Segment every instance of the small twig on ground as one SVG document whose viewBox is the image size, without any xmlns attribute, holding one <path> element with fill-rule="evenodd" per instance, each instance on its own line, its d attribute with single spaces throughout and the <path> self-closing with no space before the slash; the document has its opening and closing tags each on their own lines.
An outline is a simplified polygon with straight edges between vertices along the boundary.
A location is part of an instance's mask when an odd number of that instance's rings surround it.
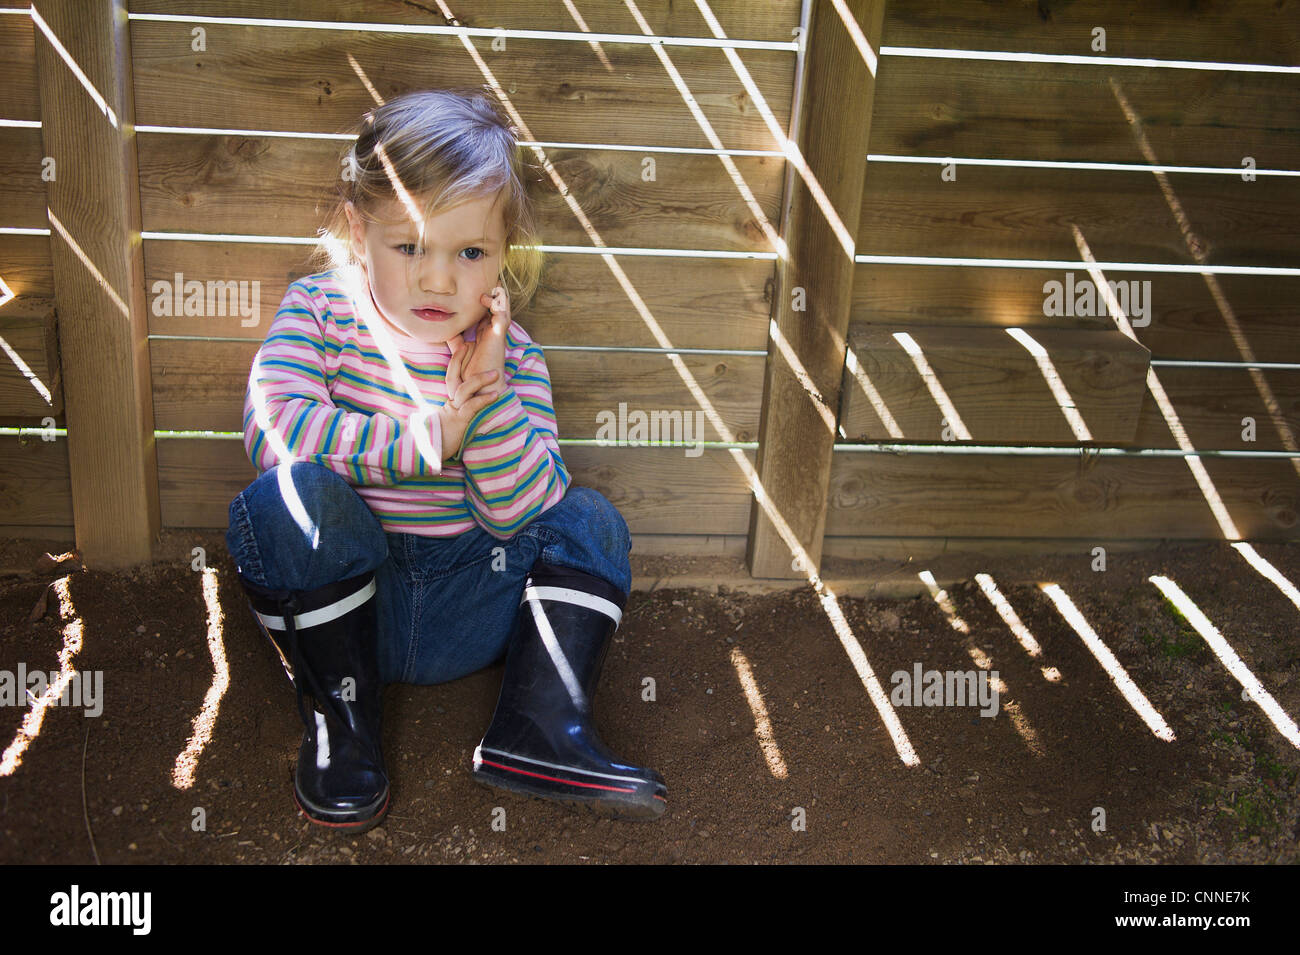
<svg viewBox="0 0 1300 955">
<path fill-rule="evenodd" d="M 624 618 L 628 618 L 634 615 L 642 609 L 646 604 L 650 602 L 650 597 L 647 596 L 637 602 L 635 606 L 630 606 L 623 615 Z"/>
<path fill-rule="evenodd" d="M 88 814 L 85 781 L 85 772 L 86 754 L 90 726 L 87 722 L 85 737 L 83 743 L 83 756 L 81 768 L 81 786 L 83 806 L 83 815 L 96 865 L 101 865 L 96 846 Z"/>
</svg>

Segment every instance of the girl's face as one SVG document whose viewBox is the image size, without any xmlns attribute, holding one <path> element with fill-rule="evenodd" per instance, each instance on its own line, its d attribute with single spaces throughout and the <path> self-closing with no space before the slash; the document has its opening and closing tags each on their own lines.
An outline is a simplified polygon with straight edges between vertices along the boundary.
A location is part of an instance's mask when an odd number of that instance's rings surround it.
<svg viewBox="0 0 1300 955">
<path fill-rule="evenodd" d="M 410 336 L 424 343 L 444 342 L 469 329 L 490 312 L 479 298 L 499 284 L 504 250 L 503 192 L 494 196 L 469 200 L 426 219 L 423 240 L 404 206 L 395 200 L 377 211 L 379 220 L 402 219 L 392 224 L 363 220 L 351 203 L 347 205 L 353 251 L 366 270 L 374 303 L 384 318 Z"/>
</svg>

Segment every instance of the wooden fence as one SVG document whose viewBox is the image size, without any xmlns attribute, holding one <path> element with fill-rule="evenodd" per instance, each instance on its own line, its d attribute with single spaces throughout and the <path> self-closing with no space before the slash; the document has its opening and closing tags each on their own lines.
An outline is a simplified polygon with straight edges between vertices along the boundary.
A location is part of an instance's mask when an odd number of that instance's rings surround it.
<svg viewBox="0 0 1300 955">
<path fill-rule="evenodd" d="M 229 500 L 256 475 L 237 437 L 249 365 L 288 284 L 301 276 L 337 164 L 338 134 L 377 101 L 414 88 L 492 84 L 512 101 L 592 225 L 589 234 L 551 185 L 540 197 L 547 246 L 614 247 L 627 287 L 599 254 L 551 251 L 541 294 L 519 320 L 547 350 L 564 456 L 577 482 L 601 489 L 626 515 L 639 553 L 746 553 L 755 576 L 795 577 L 823 556 L 921 556 L 955 548 L 1074 549 L 1166 539 L 1294 539 L 1300 481 L 1300 336 L 1296 332 L 1300 237 L 1300 22 L 1267 0 L 1189 11 L 1184 3 L 811 0 L 579 3 L 195 0 L 43 0 L 0 14 L 0 274 L 14 297 L 1 305 L 0 536 L 74 536 L 91 564 L 114 567 L 147 559 L 159 528 L 224 528 Z M 706 412 L 708 448 L 596 446 L 599 413 L 627 409 Z M 151 288 L 182 280 L 258 283 L 257 315 L 159 315 Z M 1121 284 L 1127 318 L 1067 295 L 1092 280 Z M 450 24 L 500 33 L 421 32 Z M 1060 310 L 1044 286 L 1062 283 Z"/>
</svg>

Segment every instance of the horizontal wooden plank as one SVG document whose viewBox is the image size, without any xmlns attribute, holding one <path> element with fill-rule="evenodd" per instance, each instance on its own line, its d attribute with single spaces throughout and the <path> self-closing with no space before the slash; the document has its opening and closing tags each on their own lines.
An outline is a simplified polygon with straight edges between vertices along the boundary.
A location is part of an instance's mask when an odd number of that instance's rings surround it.
<svg viewBox="0 0 1300 955">
<path fill-rule="evenodd" d="M 771 261 L 759 260 L 624 256 L 616 258 L 633 291 L 630 296 L 600 256 L 577 254 L 548 254 L 541 285 L 530 306 L 515 316 L 542 346 L 559 345 L 701 348 L 764 350 L 767 344 Z M 247 315 L 167 316 L 150 309 L 150 333 L 264 339 L 289 283 L 312 272 L 305 246 L 148 240 L 144 243 L 146 290 L 150 303 L 173 292 L 178 272 L 184 281 L 248 282 L 249 300 L 257 302 Z M 665 347 L 638 309 L 644 308 L 667 338 Z M 167 310 L 161 300 L 156 309 Z"/>
<path fill-rule="evenodd" d="M 864 557 L 858 550 L 900 538 L 961 540 L 984 546 L 988 539 L 1024 543 L 1019 552 L 1037 552 L 1059 546 L 1061 538 L 1093 541 L 1222 539 L 1186 465 L 1180 459 L 1097 460 L 1083 474 L 1074 458 L 1043 458 L 902 456 L 837 452 L 827 524 L 827 554 Z M 744 534 L 748 519 L 749 495 L 740 470 L 725 451 L 707 451 L 698 459 L 685 459 L 663 449 L 565 448 L 565 459 L 577 483 L 599 489 L 619 507 L 634 533 Z M 160 486 L 165 527 L 226 527 L 229 501 L 256 476 L 238 441 L 164 440 L 159 442 Z M 1254 540 L 1296 539 L 1297 482 L 1289 464 L 1206 459 L 1205 463 L 1240 531 Z"/>
<path fill-rule="evenodd" d="M 1243 156 L 1254 157 L 1258 168 L 1300 169 L 1300 85 L 1289 75 L 1077 65 L 883 57 L 879 68 L 869 152 L 878 154 L 1146 163 L 1135 125 L 1131 126 L 1109 81 L 1111 77 L 1141 123 L 1149 147 L 1160 164 L 1241 168 Z"/>
<path fill-rule="evenodd" d="M 553 351 L 546 355 L 555 401 L 559 435 L 563 438 L 598 438 L 604 411 L 621 417 L 620 404 L 625 404 L 628 416 L 635 410 L 692 411 L 701 410 L 667 356 L 651 354 Z M 156 341 L 151 343 L 155 426 L 160 430 L 241 430 L 246 384 L 257 345 L 214 342 Z M 755 441 L 760 410 L 764 358 L 747 356 L 684 355 L 682 360 L 737 441 Z M 721 441 L 705 416 L 703 437 L 695 426 L 697 418 L 691 417 L 691 440 Z"/>
<path fill-rule="evenodd" d="M 841 535 L 1043 538 L 1060 537 L 1207 539 L 1224 538 L 1190 470 L 1182 458 L 1097 458 L 1086 463 L 1073 456 L 1043 457 L 1001 455 L 884 454 L 840 451 L 835 454 L 828 495 L 826 536 Z M 1298 538 L 1297 512 L 1300 507 L 1300 483 L 1290 462 L 1210 458 L 1201 460 L 1239 532 L 1249 539 L 1278 540 Z"/>
<path fill-rule="evenodd" d="M 1300 362 L 1300 337 L 1294 333 L 1300 314 L 1296 304 L 1297 279 L 1290 277 L 1239 275 L 1205 276 L 1187 273 L 1125 272 L 1106 275 L 1109 280 L 1151 282 L 1152 323 L 1134 331 L 1155 359 Z M 1115 323 L 1108 317 L 1045 316 L 1045 282 L 1067 282 L 1066 272 L 1036 269 L 861 264 L 856 267 L 853 291 L 852 320 L 856 322 L 929 325 L 944 324 L 1111 329 Z M 1082 266 L 1073 272 L 1076 283 L 1087 276 Z"/>
<path fill-rule="evenodd" d="M 1188 8 L 1182 0 L 1149 0 L 1141 5 L 1119 0 L 1085 4 L 1057 3 L 1046 7 L 1006 3 L 1001 0 L 948 0 L 940 7 L 927 0 L 893 0 L 885 10 L 884 45 L 1021 51 L 1091 55 L 1093 27 L 1106 28 L 1107 55 L 1293 64 L 1300 58 L 1295 18 L 1273 0 L 1238 0 L 1229 6 Z M 443 24 L 440 10 L 395 0 L 189 0 L 182 7 L 187 13 L 204 16 L 261 17 L 388 23 Z M 573 31 L 581 28 L 562 4 L 522 4 L 515 0 L 479 0 L 472 4 L 453 2 L 447 5 L 461 24 L 478 27 Z M 786 41 L 799 21 L 799 3 L 789 0 L 754 3 L 749 0 L 710 0 L 708 7 L 729 37 Z M 656 35 L 707 36 L 712 35 L 695 4 L 638 4 L 638 8 Z M 586 4 L 580 11 L 587 28 L 596 32 L 642 32 L 625 4 Z M 130 0 L 132 13 L 176 13 L 176 0 Z M 1225 35 L 1234 38 L 1229 58 L 1222 45 Z"/>
<path fill-rule="evenodd" d="M 846 367 L 841 395 L 840 426 L 848 441 L 908 441 L 964 443 L 959 429 L 932 395 L 925 378 L 894 333 L 905 332 L 912 339 L 973 443 L 1072 445 L 1088 440 L 1104 446 L 1129 444 L 1135 435 L 1150 353 L 1118 331 L 1039 329 L 1025 332 L 1045 350 L 1059 382 L 1082 419 L 1090 439 L 1077 436 L 1033 355 L 1010 335 L 997 328 L 928 327 L 877 325 L 851 326 L 848 343 L 860 369 L 856 373 Z M 884 416 L 890 417 L 895 429 L 887 427 Z"/>
<path fill-rule="evenodd" d="M 752 496 L 743 471 L 730 451 L 710 449 L 691 459 L 674 449 L 572 447 L 563 449 L 563 456 L 576 484 L 595 488 L 607 497 L 622 513 L 632 533 L 683 534 L 747 534 Z M 755 452 L 747 450 L 742 453 L 753 468 Z"/>
<path fill-rule="evenodd" d="M 1088 561 L 1093 560 L 1091 549 L 1101 544 L 1111 553 L 1151 549 L 1161 546 L 1162 539 L 1099 538 L 1093 535 L 1083 538 L 917 537 L 828 536 L 823 540 L 821 576 L 838 596 L 866 591 L 883 576 L 895 577 L 906 576 L 896 569 L 909 564 L 924 569 L 922 562 L 943 560 L 956 554 L 997 556 L 1059 554 L 1076 554 Z M 746 549 L 746 538 L 741 535 L 666 535 L 636 534 L 632 551 L 635 577 L 637 560 L 662 555 L 674 556 L 705 555 L 743 560 Z M 652 571 L 647 579 L 657 579 L 656 590 L 679 586 L 677 575 L 657 577 Z M 864 569 L 859 561 L 896 561 L 896 567 Z M 911 571 L 910 577 L 923 592 L 923 583 Z"/>
<path fill-rule="evenodd" d="M 314 236 L 331 204 L 340 169 L 339 142 L 265 137 L 145 134 L 138 136 L 143 230 L 227 234 Z M 761 223 L 717 157 L 679 154 L 645 154 L 606 150 L 547 150 L 549 160 L 603 243 L 609 246 L 771 251 Z M 591 246 L 595 243 L 547 177 L 533 187 L 541 233 L 546 244 Z M 774 232 L 778 226 L 784 161 L 770 157 L 735 157 L 736 167 Z"/>
<path fill-rule="evenodd" d="M 1229 369 L 1156 367 L 1155 371 L 1177 418 L 1194 448 L 1220 450 L 1292 450 L 1300 445 L 1300 371 L 1274 370 L 1252 373 L 1246 370 Z M 1148 389 L 1144 395 L 1134 444 L 1139 447 L 1173 448 L 1178 446 L 1164 415 Z M 1253 439 L 1247 440 L 1251 433 L 1243 422 L 1247 417 L 1254 420 Z"/>
<path fill-rule="evenodd" d="M 1292 10 L 1271 0 L 1236 0 L 1228 4 L 1188 4 L 1182 0 L 1145 0 L 1141 4 L 1122 0 L 1097 0 L 1087 3 L 1007 3 L 1002 0 L 947 0 L 939 5 L 927 0 L 891 0 L 886 10 L 882 45 L 895 46 L 1216 61 L 1292 65 L 1300 61 L 1300 23 Z M 1105 29 L 1105 51 L 1093 49 L 1093 30 L 1098 27 Z"/>
<path fill-rule="evenodd" d="M 727 451 L 705 450 L 700 457 L 686 458 L 671 449 L 566 447 L 562 454 L 576 485 L 594 487 L 619 508 L 633 534 L 746 534 L 751 496 L 741 470 Z M 158 441 L 160 499 L 164 527 L 226 528 L 230 501 L 257 476 L 240 442 L 227 440 L 167 439 Z M 753 464 L 753 451 L 745 454 Z"/>
<path fill-rule="evenodd" d="M 1293 223 L 1300 212 L 1300 177 L 1262 177 L 1251 183 L 1236 177 L 1171 173 L 1165 178 L 1177 204 L 1170 204 L 1157 177 L 1149 173 L 957 165 L 954 180 L 943 180 L 944 166 L 871 162 L 866 164 L 863 206 L 858 236 L 858 254 L 1061 259 L 1081 258 L 1071 225 L 1077 224 L 1097 261 L 1196 264 L 1179 223 L 1187 220 L 1206 264 L 1290 267 L 1300 253 L 1300 234 Z"/>
<path fill-rule="evenodd" d="M 746 545 L 746 536 L 739 534 L 723 535 L 667 534 L 634 533 L 631 555 L 634 577 L 638 576 L 636 564 L 647 557 L 666 556 L 707 555 L 711 557 L 727 556 L 742 561 Z M 661 586 L 669 586 L 667 580 L 661 580 Z"/>
<path fill-rule="evenodd" d="M 269 17 L 289 19 L 444 25 L 441 5 L 415 5 L 403 0 L 186 0 L 183 10 L 192 15 L 232 17 Z M 562 31 L 578 31 L 583 29 L 562 3 L 521 3 L 516 0 L 476 0 L 472 4 L 453 0 L 446 5 L 459 23 L 467 27 Z M 792 38 L 791 29 L 799 24 L 799 0 L 769 0 L 755 5 L 751 0 L 710 0 L 708 7 L 728 37 L 786 42 Z M 662 36 L 713 36 L 696 4 L 648 3 L 637 7 L 653 33 Z M 585 28 L 593 32 L 643 33 L 626 4 L 594 3 L 579 8 Z M 131 13 L 177 13 L 176 0 L 130 0 Z"/>
<path fill-rule="evenodd" d="M 0 309 L 0 338 L 8 347 L 0 358 L 0 420 L 10 422 L 19 417 L 61 416 L 63 410 L 62 391 L 59 376 L 57 343 L 52 310 L 44 316 L 12 316 L 7 309 Z M 24 368 L 9 355 L 10 350 L 16 353 Z"/>
<path fill-rule="evenodd" d="M 943 412 L 897 341 L 880 341 L 884 332 L 904 331 L 913 336 L 976 443 L 1002 443 L 1014 445 L 1079 445 L 1031 356 L 1008 335 L 1001 335 L 1012 348 L 992 351 L 987 339 L 999 337 L 1001 329 L 945 326 L 856 326 L 851 329 L 850 343 L 866 377 L 904 435 L 893 438 L 857 378 L 845 369 L 840 421 L 847 441 L 943 442 Z M 1154 370 L 1192 446 L 1206 450 L 1288 450 L 1300 441 L 1300 371 L 1265 371 L 1256 376 L 1244 369 L 1158 367 Z M 1045 348 L 1097 445 L 1168 449 L 1180 446 L 1146 385 L 1145 360 L 1125 366 L 1112 363 L 1109 356 L 1083 349 L 1090 339 L 1130 341 L 1118 333 L 1036 328 L 1025 330 Z M 1122 369 L 1127 373 L 1123 381 L 1111 383 L 1106 376 Z M 1242 420 L 1254 418 L 1253 441 Z"/>
<path fill-rule="evenodd" d="M 65 525 L 32 525 L 0 524 L 0 538 L 12 540 L 47 541 L 52 544 L 61 543 L 66 545 L 70 551 L 74 545 L 75 537 L 75 529 L 71 524 Z"/>
<path fill-rule="evenodd" d="M 42 130 L 35 128 L 9 128 L 0 128 L 0 216 L 5 227 L 32 228 L 48 228 L 45 182 L 41 179 L 43 158 Z M 15 18 L 0 16 L 0 22 Z"/>
<path fill-rule="evenodd" d="M 384 101 L 413 88 L 481 87 L 487 80 L 457 38 L 208 24 L 204 53 L 191 50 L 190 26 L 182 23 L 131 21 L 137 123 L 197 127 L 214 126 L 291 131 L 340 132 L 352 126 L 374 103 L 368 83 Z M 492 52 L 490 39 L 474 46 L 537 140 L 589 143 L 594 129 L 605 142 L 710 146 L 656 54 L 644 44 L 605 44 L 612 72 L 574 43 L 554 40 L 511 39 L 508 51 Z M 731 148 L 774 148 L 772 135 L 738 77 L 718 50 L 674 47 L 668 55 L 718 136 Z M 782 130 L 788 123 L 795 57 L 792 51 L 748 51 L 741 58 Z"/>
<path fill-rule="evenodd" d="M 34 26 L 30 16 L 16 15 L 0 15 L 0 119 L 17 120 L 37 120 L 41 119 L 35 55 Z"/>
<path fill-rule="evenodd" d="M 73 526 L 73 514 L 67 440 L 58 438 L 50 442 L 33 436 L 0 438 L 5 450 L 0 455 L 0 524 L 34 526 L 50 525 Z"/>
<path fill-rule="evenodd" d="M 52 302 L 53 292 L 53 269 L 48 235 L 18 235 L 0 234 L 0 275 L 13 293 L 20 296 L 46 297 Z"/>
<path fill-rule="evenodd" d="M 822 566 L 834 568 L 842 562 L 868 560 L 890 560 L 924 569 L 918 562 L 943 559 L 956 554 L 999 556 L 1017 555 L 1074 554 L 1090 563 L 1093 559 L 1092 548 L 1103 545 L 1108 553 L 1154 549 L 1164 544 L 1163 538 L 1110 538 L 1091 535 L 1085 537 L 1061 538 L 912 536 L 882 537 L 858 536 L 827 536 L 824 540 Z M 1205 539 L 1221 541 L 1222 536 Z"/>
</svg>

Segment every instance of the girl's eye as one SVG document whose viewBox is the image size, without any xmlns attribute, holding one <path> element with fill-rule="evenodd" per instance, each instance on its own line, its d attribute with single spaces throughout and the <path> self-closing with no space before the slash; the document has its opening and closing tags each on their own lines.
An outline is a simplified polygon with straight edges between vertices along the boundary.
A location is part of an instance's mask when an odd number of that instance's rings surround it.
<svg viewBox="0 0 1300 955">
<path fill-rule="evenodd" d="M 477 261 L 483 257 L 486 253 L 481 248 L 475 247 L 471 247 L 462 251 L 466 252 L 474 252 L 478 254 L 470 258 L 470 261 Z"/>
<path fill-rule="evenodd" d="M 397 246 L 398 251 L 405 255 L 415 255 L 416 245 L 413 243 L 405 243 Z M 408 252 L 408 249 L 413 251 Z"/>
</svg>

